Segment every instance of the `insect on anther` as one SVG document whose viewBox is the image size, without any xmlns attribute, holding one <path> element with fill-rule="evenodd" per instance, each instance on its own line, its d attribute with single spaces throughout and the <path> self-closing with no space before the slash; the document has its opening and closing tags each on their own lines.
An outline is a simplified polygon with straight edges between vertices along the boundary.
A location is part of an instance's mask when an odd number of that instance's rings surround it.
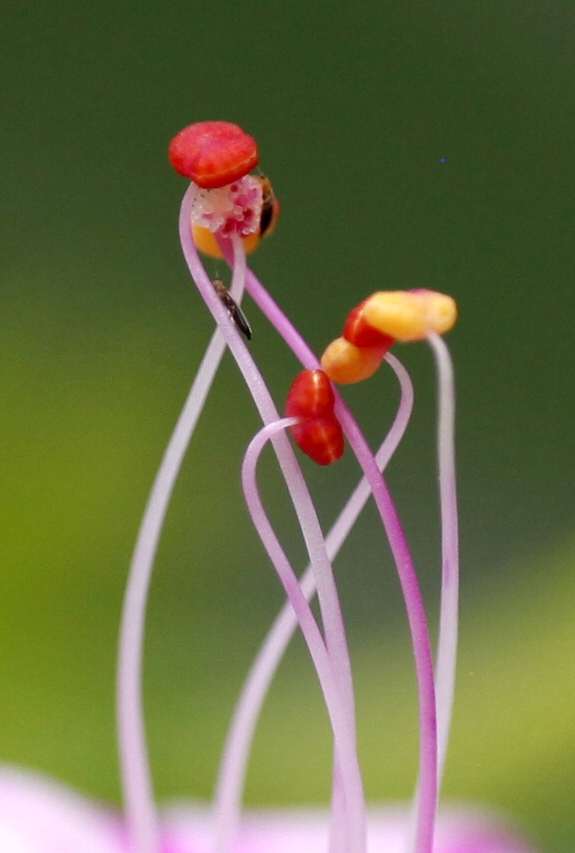
<svg viewBox="0 0 575 853">
<path fill-rule="evenodd" d="M 249 341 L 252 336 L 252 330 L 250 325 L 242 310 L 234 300 L 224 282 L 220 279 L 216 278 L 212 282 L 214 288 L 221 301 L 228 311 L 230 316 L 240 333 Z"/>
<path fill-rule="evenodd" d="M 279 204 L 276 200 L 273 188 L 271 183 L 267 176 L 262 174 L 258 177 L 262 190 L 262 207 L 260 219 L 260 227 L 259 232 L 261 237 L 267 233 L 273 231 L 279 212 Z"/>
</svg>

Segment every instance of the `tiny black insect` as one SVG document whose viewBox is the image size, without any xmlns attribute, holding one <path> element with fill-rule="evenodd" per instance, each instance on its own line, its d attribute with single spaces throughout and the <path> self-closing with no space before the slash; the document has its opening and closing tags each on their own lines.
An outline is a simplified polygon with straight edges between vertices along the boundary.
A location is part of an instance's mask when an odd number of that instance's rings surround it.
<svg viewBox="0 0 575 853">
<path fill-rule="evenodd" d="M 224 282 L 221 279 L 217 278 L 212 281 L 215 290 L 223 304 L 227 309 L 234 323 L 239 331 L 247 340 L 251 340 L 252 334 L 251 327 L 243 312 L 234 300 Z"/>
</svg>

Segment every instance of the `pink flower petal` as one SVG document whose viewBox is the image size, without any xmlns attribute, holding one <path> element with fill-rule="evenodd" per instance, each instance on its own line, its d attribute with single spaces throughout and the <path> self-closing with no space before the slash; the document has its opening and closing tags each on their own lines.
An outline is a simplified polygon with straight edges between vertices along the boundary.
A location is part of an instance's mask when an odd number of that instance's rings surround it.
<svg viewBox="0 0 575 853">
<path fill-rule="evenodd" d="M 327 850 L 327 835 L 328 817 L 324 810 L 285 810 L 249 812 L 244 817 L 240 839 L 234 849 L 234 853 L 320 853 Z M 534 848 L 518 837 L 505 821 L 489 812 L 460 807 L 440 814 L 434 853 L 535 853 Z M 169 844 L 169 853 L 212 853 L 211 843 L 212 833 L 209 813 L 198 811 L 193 817 L 188 806 L 166 810 L 167 825 L 165 837 Z M 405 853 L 405 834 L 409 813 L 406 807 L 373 809 L 369 814 L 368 853 Z"/>
<path fill-rule="evenodd" d="M 114 813 L 91 803 L 69 789 L 43 776 L 10 768 L 0 768 L 0 852 L 5 853 L 119 853 L 118 838 L 119 821 Z"/>
<path fill-rule="evenodd" d="M 5 767 L 0 769 L 0 853 L 126 853 L 125 837 L 120 818 L 114 811 L 93 803 L 64 786 L 40 775 Z M 327 850 L 327 814 L 325 810 L 307 809 L 247 812 L 233 853 L 320 853 Z M 439 819 L 434 853 L 535 853 L 534 848 L 518 837 L 505 821 L 489 812 L 460 807 L 446 810 Z M 212 815 L 208 808 L 190 804 L 183 804 L 165 809 L 162 836 L 162 853 L 213 853 Z M 374 809 L 369 816 L 369 853 L 404 853 L 408 810 L 404 807 Z"/>
</svg>

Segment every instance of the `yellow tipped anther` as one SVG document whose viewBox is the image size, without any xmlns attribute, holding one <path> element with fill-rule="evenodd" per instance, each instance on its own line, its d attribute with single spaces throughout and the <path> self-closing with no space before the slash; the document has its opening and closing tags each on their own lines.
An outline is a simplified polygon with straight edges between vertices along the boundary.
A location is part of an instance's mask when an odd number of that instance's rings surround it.
<svg viewBox="0 0 575 853">
<path fill-rule="evenodd" d="M 223 256 L 216 237 L 214 233 L 207 228 L 192 223 L 192 236 L 197 249 L 208 256 L 221 259 Z M 241 238 L 247 255 L 256 250 L 260 242 L 261 238 L 259 233 L 254 233 Z"/>
<path fill-rule="evenodd" d="M 388 346 L 370 347 L 358 347 L 341 337 L 332 342 L 326 349 L 321 359 L 322 368 L 332 382 L 340 384 L 349 384 L 361 381 L 372 376 L 378 369 L 388 349 Z"/>
<path fill-rule="evenodd" d="M 376 292 L 365 302 L 364 317 L 368 324 L 382 333 L 389 335 L 401 342 L 422 340 L 430 333 L 444 334 L 452 328 L 457 318 L 457 305 L 451 296 L 423 289 L 411 291 Z"/>
</svg>

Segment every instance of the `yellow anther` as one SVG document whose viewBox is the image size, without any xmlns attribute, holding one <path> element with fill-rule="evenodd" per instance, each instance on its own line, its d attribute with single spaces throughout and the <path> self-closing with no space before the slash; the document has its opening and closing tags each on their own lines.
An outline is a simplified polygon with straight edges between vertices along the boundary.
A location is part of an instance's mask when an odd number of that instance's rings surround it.
<svg viewBox="0 0 575 853">
<path fill-rule="evenodd" d="M 365 302 L 364 317 L 368 324 L 382 333 L 404 342 L 424 339 L 431 332 L 443 334 L 452 328 L 457 318 L 457 305 L 451 296 L 432 291 L 423 289 L 411 291 L 376 292 Z"/>
<path fill-rule="evenodd" d="M 192 224 L 192 236 L 195 244 L 198 250 L 207 255 L 216 258 L 222 258 L 223 256 L 214 233 L 207 228 Z M 259 233 L 255 233 L 242 238 L 242 240 L 246 254 L 252 253 L 258 246 L 261 238 Z"/>
<path fill-rule="evenodd" d="M 321 366 L 331 381 L 340 384 L 349 384 L 361 381 L 372 376 L 378 369 L 388 349 L 388 346 L 378 347 L 364 347 L 360 348 L 341 337 L 332 342 L 326 349 L 321 360 Z"/>
</svg>

